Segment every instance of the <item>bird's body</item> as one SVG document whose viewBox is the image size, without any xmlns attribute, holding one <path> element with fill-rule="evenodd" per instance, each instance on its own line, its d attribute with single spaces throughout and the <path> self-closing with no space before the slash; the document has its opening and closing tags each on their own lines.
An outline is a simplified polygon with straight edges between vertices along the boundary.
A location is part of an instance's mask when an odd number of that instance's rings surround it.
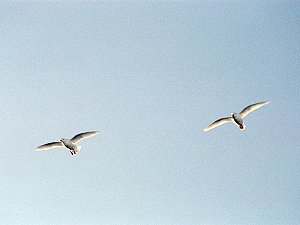
<svg viewBox="0 0 300 225">
<path fill-rule="evenodd" d="M 239 128 L 240 130 L 244 130 L 246 127 L 243 120 L 249 113 L 265 105 L 271 103 L 269 102 L 260 102 L 248 106 L 245 108 L 239 113 L 233 113 L 232 112 L 231 117 L 222 118 L 215 121 L 206 128 L 205 127 L 204 132 L 206 132 L 212 129 L 225 123 L 232 122 L 236 124 Z"/>
<path fill-rule="evenodd" d="M 78 152 L 80 152 L 81 146 L 76 145 L 71 141 L 67 139 L 61 139 L 61 141 L 66 148 L 70 149 L 71 155 L 72 153 L 75 154 Z"/>
<path fill-rule="evenodd" d="M 245 125 L 244 124 L 243 119 L 239 113 L 232 113 L 231 115 L 233 119 L 233 122 L 237 124 L 236 125 L 242 130 L 245 129 Z"/>
<path fill-rule="evenodd" d="M 76 144 L 83 139 L 91 137 L 100 132 L 98 131 L 89 131 L 91 132 L 86 132 L 75 135 L 72 139 L 67 139 L 63 138 L 58 142 L 53 142 L 42 145 L 35 148 L 36 151 L 41 151 L 50 149 L 55 148 L 61 147 L 65 147 L 70 150 L 70 152 L 72 155 L 77 153 L 80 152 L 81 148 L 81 146 L 77 145 Z"/>
</svg>

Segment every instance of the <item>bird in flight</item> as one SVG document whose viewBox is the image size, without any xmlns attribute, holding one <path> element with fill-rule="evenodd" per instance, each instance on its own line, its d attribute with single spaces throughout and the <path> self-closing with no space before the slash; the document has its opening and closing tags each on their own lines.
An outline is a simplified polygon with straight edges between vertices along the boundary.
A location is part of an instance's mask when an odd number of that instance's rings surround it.
<svg viewBox="0 0 300 225">
<path fill-rule="evenodd" d="M 69 139 L 62 138 L 59 142 L 53 142 L 42 145 L 35 148 L 36 151 L 42 151 L 52 149 L 52 148 L 65 147 L 70 150 L 71 155 L 75 154 L 81 150 L 81 146 L 76 145 L 77 143 L 83 139 L 89 138 L 96 135 L 100 131 L 90 131 L 88 132 L 80 133 L 74 136 L 73 138 Z"/>
<path fill-rule="evenodd" d="M 236 124 L 239 128 L 240 130 L 244 130 L 246 127 L 243 120 L 249 113 L 261 107 L 270 103 L 271 102 L 266 101 L 262 102 L 261 102 L 250 105 L 245 108 L 239 113 L 233 113 L 232 112 L 231 117 L 222 118 L 215 121 L 203 130 L 206 132 L 212 129 L 225 123 L 232 122 Z"/>
</svg>

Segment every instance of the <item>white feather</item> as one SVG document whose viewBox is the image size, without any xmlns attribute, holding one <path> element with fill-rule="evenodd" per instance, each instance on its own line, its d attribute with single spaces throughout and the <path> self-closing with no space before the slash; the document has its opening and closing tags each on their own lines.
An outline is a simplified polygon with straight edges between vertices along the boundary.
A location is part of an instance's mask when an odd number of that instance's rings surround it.
<svg viewBox="0 0 300 225">
<path fill-rule="evenodd" d="M 257 103 L 250 105 L 243 109 L 240 113 L 241 117 L 244 118 L 251 112 L 261 107 L 270 103 L 271 102 L 260 102 L 258 103 Z"/>
<path fill-rule="evenodd" d="M 205 127 L 204 132 L 206 132 L 212 129 L 225 123 L 232 122 L 233 122 L 233 118 L 232 117 L 228 117 L 226 118 L 222 118 L 218 120 L 215 121 L 206 128 Z"/>
</svg>

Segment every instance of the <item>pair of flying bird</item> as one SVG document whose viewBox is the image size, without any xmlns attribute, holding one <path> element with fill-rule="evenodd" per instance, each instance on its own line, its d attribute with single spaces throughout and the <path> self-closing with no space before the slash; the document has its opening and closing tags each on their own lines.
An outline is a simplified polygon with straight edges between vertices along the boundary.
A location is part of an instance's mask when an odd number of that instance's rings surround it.
<svg viewBox="0 0 300 225">
<path fill-rule="evenodd" d="M 34 148 L 38 151 L 47 150 L 53 148 L 61 147 L 65 147 L 70 150 L 71 155 L 78 153 L 76 152 L 80 152 L 81 146 L 76 145 L 77 143 L 83 139 L 91 137 L 96 135 L 100 131 L 89 131 L 91 132 L 86 132 L 75 135 L 73 138 L 69 139 L 62 138 L 59 142 L 53 142 L 42 145 L 36 148 Z M 269 102 L 260 102 L 248 106 L 245 108 L 239 113 L 233 113 L 232 112 L 231 117 L 222 118 L 217 120 L 204 129 L 204 133 L 212 129 L 225 123 L 232 122 L 236 124 L 241 130 L 244 130 L 246 126 L 245 127 L 243 119 L 251 112 L 265 105 L 271 103 Z"/>
</svg>

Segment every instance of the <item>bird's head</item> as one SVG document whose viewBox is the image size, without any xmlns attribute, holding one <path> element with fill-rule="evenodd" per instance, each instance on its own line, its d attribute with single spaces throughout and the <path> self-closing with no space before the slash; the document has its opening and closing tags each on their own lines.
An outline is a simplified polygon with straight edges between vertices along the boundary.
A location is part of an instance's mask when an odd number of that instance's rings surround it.
<svg viewBox="0 0 300 225">
<path fill-rule="evenodd" d="M 64 138 L 61 138 L 60 141 L 63 142 L 67 139 Z"/>
<path fill-rule="evenodd" d="M 247 127 L 243 124 L 238 126 L 240 127 L 239 128 L 242 130 L 243 130 Z"/>
</svg>

